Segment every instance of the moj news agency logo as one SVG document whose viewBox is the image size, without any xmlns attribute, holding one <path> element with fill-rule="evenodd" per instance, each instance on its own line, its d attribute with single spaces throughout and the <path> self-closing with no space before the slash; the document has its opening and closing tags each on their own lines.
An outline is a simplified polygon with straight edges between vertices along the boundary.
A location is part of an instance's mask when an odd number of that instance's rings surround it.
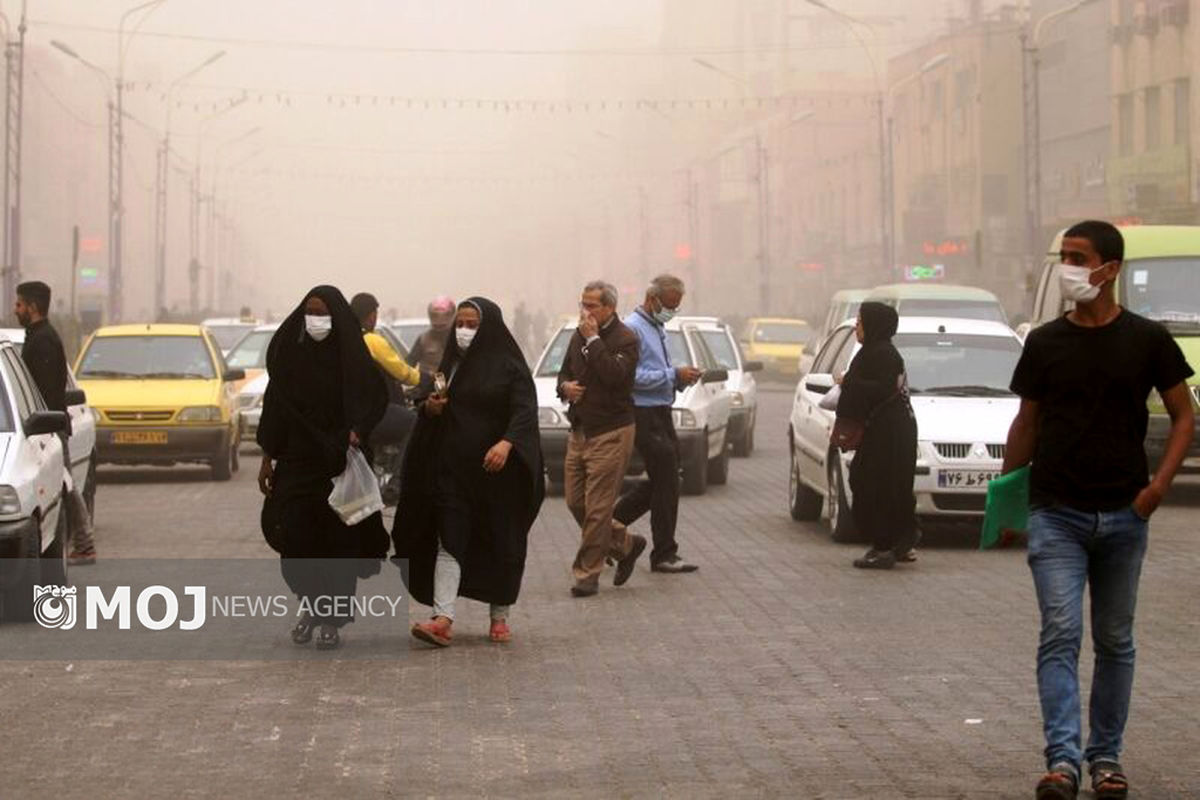
<svg viewBox="0 0 1200 800">
<path fill-rule="evenodd" d="M 56 585 L 42 586 L 36 584 L 33 588 L 33 607 L 35 620 L 45 628 L 69 630 L 75 626 L 77 618 L 77 588 Z"/>
</svg>

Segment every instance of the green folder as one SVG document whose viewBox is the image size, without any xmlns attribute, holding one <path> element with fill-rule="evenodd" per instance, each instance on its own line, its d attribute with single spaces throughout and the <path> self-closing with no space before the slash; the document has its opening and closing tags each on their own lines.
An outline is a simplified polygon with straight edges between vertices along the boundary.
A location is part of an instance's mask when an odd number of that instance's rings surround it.
<svg viewBox="0 0 1200 800">
<path fill-rule="evenodd" d="M 990 549 L 1007 544 L 1025 534 L 1028 526 L 1029 506 L 1029 488 L 1030 466 L 1025 466 L 989 482 L 987 492 L 985 516 L 981 532 L 980 549 Z"/>
</svg>

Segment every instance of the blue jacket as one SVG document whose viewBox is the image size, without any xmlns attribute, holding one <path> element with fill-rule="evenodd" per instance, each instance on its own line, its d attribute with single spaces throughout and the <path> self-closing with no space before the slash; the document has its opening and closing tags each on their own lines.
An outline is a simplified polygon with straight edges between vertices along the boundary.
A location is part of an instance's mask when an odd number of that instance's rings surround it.
<svg viewBox="0 0 1200 800">
<path fill-rule="evenodd" d="M 675 369 L 671 366 L 664 328 L 639 307 L 624 320 L 625 324 L 636 333 L 639 339 L 639 358 L 634 377 L 633 400 L 636 407 L 657 407 L 674 405 L 677 375 Z"/>
</svg>

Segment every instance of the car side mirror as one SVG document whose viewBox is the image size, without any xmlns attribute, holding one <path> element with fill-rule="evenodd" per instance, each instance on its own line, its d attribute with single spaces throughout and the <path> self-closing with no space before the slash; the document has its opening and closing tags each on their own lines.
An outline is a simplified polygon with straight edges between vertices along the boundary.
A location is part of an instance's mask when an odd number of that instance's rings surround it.
<svg viewBox="0 0 1200 800">
<path fill-rule="evenodd" d="M 821 374 L 811 374 L 806 377 L 804 383 L 806 390 L 814 393 L 823 395 L 828 393 L 835 384 L 833 375 L 828 373 Z"/>
<path fill-rule="evenodd" d="M 227 382 L 232 381 L 242 380 L 246 378 L 245 370 L 240 368 L 236 368 L 232 369 L 228 369 L 222 374 L 222 379 Z"/>
<path fill-rule="evenodd" d="M 743 363 L 743 370 L 746 372 L 759 372 L 763 371 L 765 366 L 762 361 L 748 361 Z"/>
<path fill-rule="evenodd" d="M 65 404 L 69 407 L 87 404 L 85 390 L 79 389 L 68 389 L 65 394 Z"/>
<path fill-rule="evenodd" d="M 26 436 L 32 436 L 46 434 L 54 434 L 65 432 L 68 427 L 68 417 L 65 412 L 55 411 L 35 411 L 28 416 L 24 422 L 23 429 Z"/>
<path fill-rule="evenodd" d="M 714 369 L 712 370 L 707 370 L 702 374 L 701 381 L 702 384 L 722 383 L 729 379 L 728 370 L 722 369 Z"/>
</svg>

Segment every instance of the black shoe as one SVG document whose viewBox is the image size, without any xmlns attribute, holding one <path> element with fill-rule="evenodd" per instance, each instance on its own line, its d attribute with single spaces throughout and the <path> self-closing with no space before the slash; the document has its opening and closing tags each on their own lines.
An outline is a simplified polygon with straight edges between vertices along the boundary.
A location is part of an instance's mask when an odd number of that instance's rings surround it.
<svg viewBox="0 0 1200 800">
<path fill-rule="evenodd" d="M 635 534 L 631 536 L 632 542 L 630 553 L 618 561 L 613 581 L 613 585 L 618 587 L 624 585 L 632 575 L 636 562 L 647 546 L 647 540 L 643 536 Z"/>
<path fill-rule="evenodd" d="M 308 612 L 304 612 L 298 622 L 291 630 L 291 637 L 293 642 L 298 645 L 303 645 L 309 643 L 313 637 L 313 631 L 315 624 L 313 618 Z"/>
<path fill-rule="evenodd" d="M 854 567 L 862 569 L 890 569 L 894 567 L 896 562 L 896 557 L 894 553 L 890 551 L 880 551 L 872 548 L 863 556 L 852 563 Z"/>
<path fill-rule="evenodd" d="M 329 624 L 322 624 L 316 638 L 316 648 L 319 650 L 333 650 L 339 648 L 341 644 L 340 634 L 337 628 Z"/>
<path fill-rule="evenodd" d="M 670 573 L 690 573 L 698 570 L 698 566 L 690 563 L 677 556 L 675 556 L 670 559 L 651 565 L 651 572 Z"/>
<path fill-rule="evenodd" d="M 590 580 L 588 581 L 577 582 L 571 588 L 571 593 L 573 597 L 580 598 L 595 596 L 598 592 L 598 580 Z"/>
</svg>

